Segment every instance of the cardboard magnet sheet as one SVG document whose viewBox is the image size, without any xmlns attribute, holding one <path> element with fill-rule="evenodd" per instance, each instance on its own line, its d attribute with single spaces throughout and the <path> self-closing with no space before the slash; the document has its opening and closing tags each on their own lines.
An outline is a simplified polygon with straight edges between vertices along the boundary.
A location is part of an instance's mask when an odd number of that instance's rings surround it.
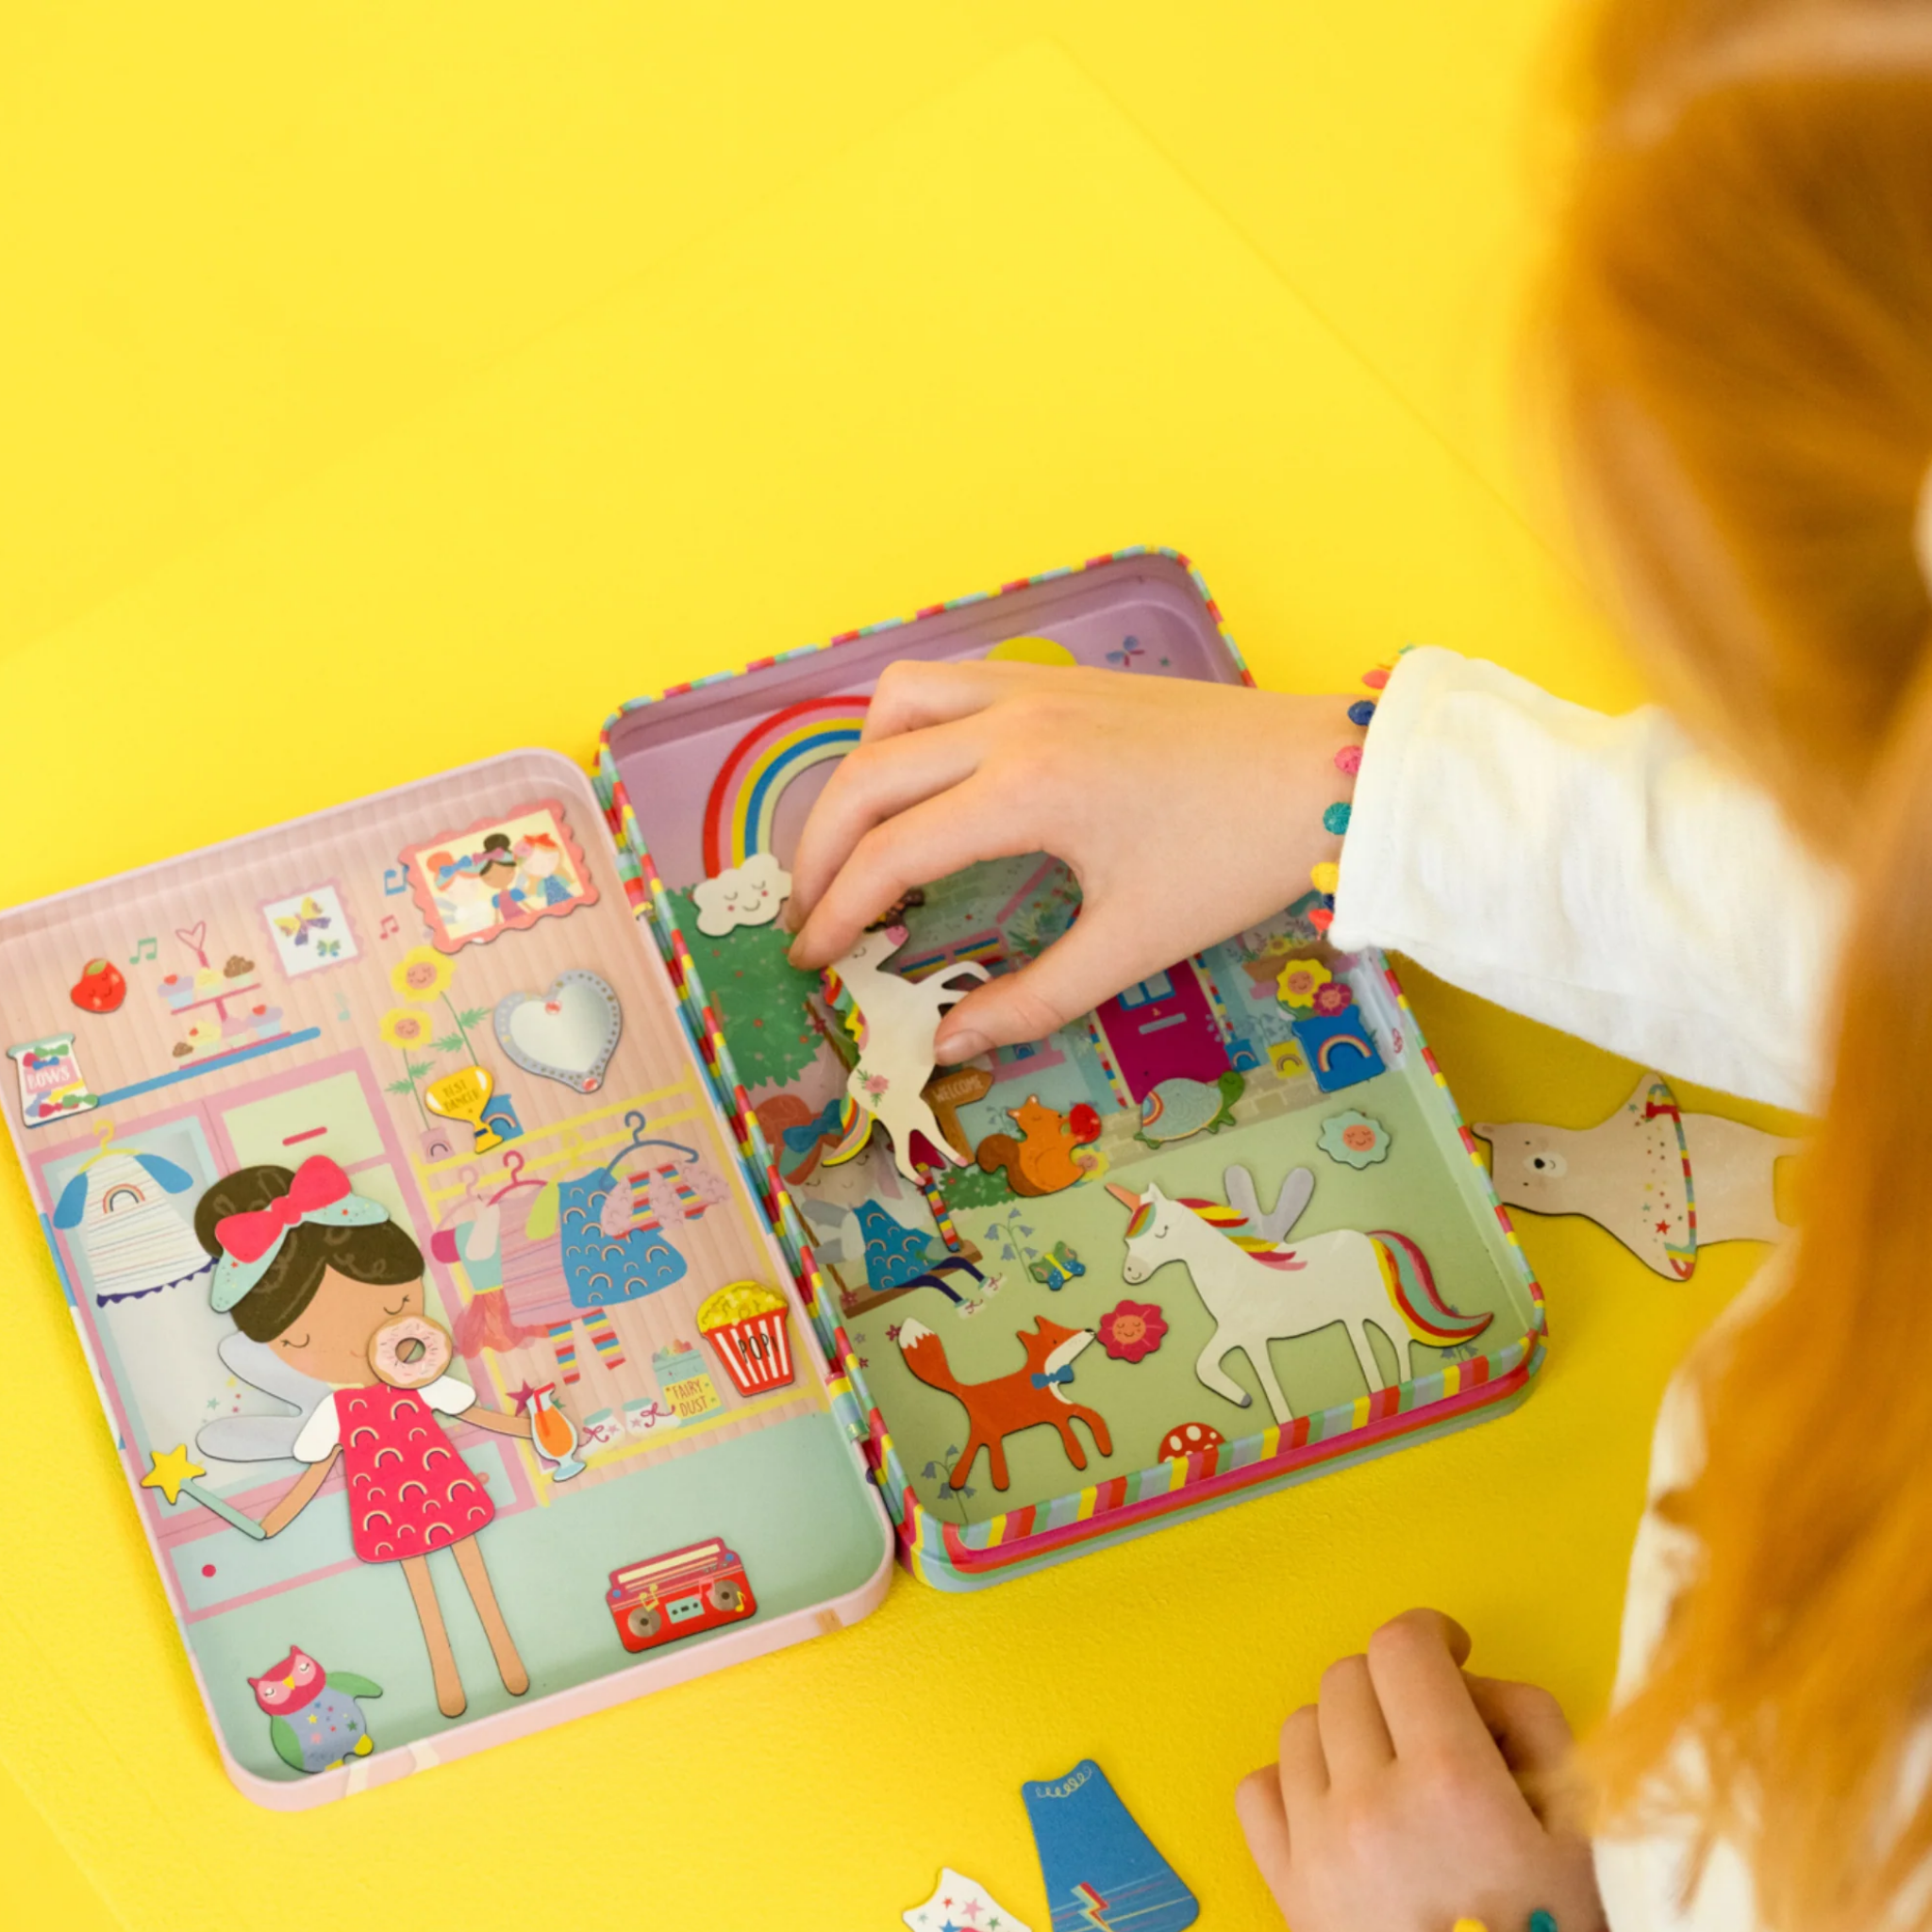
<svg viewBox="0 0 1932 1932">
<path fill-rule="evenodd" d="M 544 1724 L 818 1630 L 823 1614 L 859 1615 L 883 1587 L 887 1528 L 829 1405 L 822 1360 L 678 1015 L 673 987 L 632 921 L 615 851 L 583 774 L 550 754 L 522 753 L 0 915 L 0 1032 L 36 1058 L 8 1118 L 104 1395 L 135 1501 L 235 1780 L 261 1803 L 308 1804 L 466 1750 L 477 1719 Z M 384 1347 L 359 1366 L 306 1353 L 363 1318 Z M 108 961 L 125 981 L 123 1000 L 75 1001 L 76 966 Z M 296 1265 L 326 1231 L 331 1272 Z M 92 1106 L 42 1108 L 73 1091 L 79 1067 Z"/>
<path fill-rule="evenodd" d="M 865 1024 L 867 1001 L 897 1010 L 872 983 L 888 977 L 908 997 L 1024 964 L 1067 928 L 1079 898 L 1066 869 L 1042 854 L 995 861 L 926 885 L 892 912 L 852 982 L 793 971 L 775 925 L 707 930 L 705 882 L 760 859 L 781 873 L 832 760 L 856 743 L 874 680 L 895 657 L 979 658 L 1023 637 L 1029 652 L 1139 676 L 1243 677 L 1194 579 L 1170 557 L 1137 554 L 1039 581 L 626 708 L 607 728 L 605 776 L 654 877 L 653 916 L 715 1039 L 713 1055 L 784 1194 L 787 1224 L 809 1241 L 824 1287 L 818 1318 L 889 1451 L 882 1487 L 894 1514 L 1010 1551 L 1031 1532 L 1083 1522 L 1099 1507 L 1361 1429 L 1397 1430 L 1468 1411 L 1474 1391 L 1540 1359 L 1541 1301 L 1470 1145 L 1378 957 L 1336 955 L 1319 937 L 1316 895 L 1127 991 L 1044 1041 L 929 1077 L 893 1063 L 869 1137 L 860 1096 L 881 1053 Z"/>
</svg>

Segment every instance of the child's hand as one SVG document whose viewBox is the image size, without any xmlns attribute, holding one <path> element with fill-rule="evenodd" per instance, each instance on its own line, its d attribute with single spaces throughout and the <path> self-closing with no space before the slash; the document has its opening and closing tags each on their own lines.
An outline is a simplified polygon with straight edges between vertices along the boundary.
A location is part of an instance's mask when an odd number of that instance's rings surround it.
<svg viewBox="0 0 1932 1932">
<path fill-rule="evenodd" d="M 1542 1809 L 1572 1744 L 1570 1729 L 1553 1697 L 1534 1686 L 1466 1675 L 1458 1667 L 1471 1647 L 1465 1631 L 1437 1611 L 1413 1609 L 1374 1632 L 1367 1653 L 1332 1665 L 1323 1679 L 1319 1706 L 1295 1710 L 1281 1729 L 1280 1763 L 1251 1774 L 1239 1789 L 1236 1804 L 1252 1854 L 1294 1932 L 1444 1932 L 1461 1916 L 1478 1919 L 1495 1932 L 1520 1932 L 1539 1907 L 1554 1914 L 1561 1932 L 1603 1932 L 1589 1840 Z"/>
<path fill-rule="evenodd" d="M 1308 891 L 1311 867 L 1338 857 L 1340 838 L 1323 828 L 1324 808 L 1352 796 L 1353 777 L 1336 766 L 1337 752 L 1362 741 L 1344 696 L 1300 696 L 1157 676 L 1008 662 L 908 663 L 891 665 L 878 682 L 859 747 L 839 767 L 812 811 L 798 846 L 786 921 L 798 934 L 791 958 L 798 967 L 824 966 L 845 954 L 869 923 L 908 891 L 979 860 L 1045 850 L 1070 866 L 1084 892 L 1078 923 L 1033 963 L 971 991 L 941 1024 L 937 1058 L 949 1064 L 1002 1044 L 1036 1040 L 1126 987 L 1261 920 Z"/>
</svg>

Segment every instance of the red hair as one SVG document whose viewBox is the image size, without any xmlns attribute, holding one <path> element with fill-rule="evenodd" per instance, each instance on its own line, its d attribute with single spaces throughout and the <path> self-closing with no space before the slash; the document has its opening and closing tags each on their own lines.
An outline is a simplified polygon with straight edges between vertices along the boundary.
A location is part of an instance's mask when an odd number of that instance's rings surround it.
<svg viewBox="0 0 1932 1932">
<path fill-rule="evenodd" d="M 1765 1917 L 1783 1932 L 1932 1924 L 1909 1879 L 1932 1861 L 1932 1792 L 1911 1775 L 1911 1744 L 1932 1713 L 1932 1409 L 1924 1393 L 1932 1344 L 1932 608 L 1914 538 L 1932 447 L 1932 4 L 1906 0 L 1622 0 L 1602 14 L 1589 50 L 1586 139 L 1553 275 L 1548 321 L 1563 446 L 1585 523 L 1670 693 L 1779 796 L 1793 823 L 1852 870 L 1857 899 L 1834 1015 L 1827 1116 L 1806 1168 L 1785 1291 L 1701 1367 L 1709 1460 L 1700 1478 L 1667 1505 L 1702 1548 L 1646 1685 L 1591 1748 L 1612 1811 L 1631 1823 L 1658 1804 L 1737 1843 L 1752 1867 Z"/>
</svg>

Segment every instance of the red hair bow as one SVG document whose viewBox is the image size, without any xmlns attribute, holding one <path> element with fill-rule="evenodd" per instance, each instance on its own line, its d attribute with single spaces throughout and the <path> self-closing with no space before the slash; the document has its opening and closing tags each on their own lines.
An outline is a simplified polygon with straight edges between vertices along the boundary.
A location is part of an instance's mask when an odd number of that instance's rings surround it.
<svg viewBox="0 0 1932 1932">
<path fill-rule="evenodd" d="M 295 1172 L 289 1192 L 262 1209 L 234 1213 L 216 1222 L 215 1236 L 225 1253 L 245 1263 L 259 1260 L 308 1214 L 328 1207 L 352 1192 L 350 1179 L 341 1167 L 326 1156 L 316 1156 L 306 1160 Z"/>
</svg>

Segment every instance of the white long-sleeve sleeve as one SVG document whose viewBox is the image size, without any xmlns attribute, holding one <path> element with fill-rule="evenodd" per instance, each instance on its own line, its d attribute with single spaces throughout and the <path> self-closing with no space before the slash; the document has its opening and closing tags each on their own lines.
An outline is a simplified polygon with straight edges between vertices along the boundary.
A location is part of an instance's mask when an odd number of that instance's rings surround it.
<svg viewBox="0 0 1932 1932">
<path fill-rule="evenodd" d="M 1654 708 L 1613 719 L 1558 700 L 1496 666 L 1422 649 L 1398 661 L 1370 728 L 1343 851 L 1331 939 L 1344 950 L 1370 943 L 1404 952 L 1446 980 L 1655 1067 L 1721 1090 L 1803 1110 L 1818 1105 L 1823 1022 L 1845 914 L 1845 881 L 1807 853 L 1766 797 L 1697 749 Z M 1750 1874 L 1733 1846 L 1720 1842 L 1694 1897 L 1679 1897 L 1690 1866 L 1686 1838 L 1665 1829 L 1647 1839 L 1600 1842 L 1596 1860 L 1606 1909 L 1615 1932 L 1758 1932 Z M 1641 1681 L 1694 1552 L 1677 1526 L 1649 1511 L 1639 1535 L 1626 1603 L 1619 1696 Z M 1681 1379 L 1667 1398 L 1654 1450 L 1652 1498 L 1684 1480 L 1703 1456 L 1694 1393 Z M 1734 1305 L 1733 1320 L 1746 1319 L 1756 1295 Z"/>
<path fill-rule="evenodd" d="M 1447 981 L 1672 1074 L 1753 1099 L 1803 1110 L 1820 1104 L 1821 1034 L 1846 910 L 1845 881 L 1806 849 L 1766 795 L 1696 747 L 1655 707 L 1613 718 L 1558 699 L 1497 666 L 1438 649 L 1417 649 L 1397 660 L 1368 735 L 1341 859 L 1331 940 L 1344 950 L 1371 943 L 1404 953 Z"/>
</svg>

